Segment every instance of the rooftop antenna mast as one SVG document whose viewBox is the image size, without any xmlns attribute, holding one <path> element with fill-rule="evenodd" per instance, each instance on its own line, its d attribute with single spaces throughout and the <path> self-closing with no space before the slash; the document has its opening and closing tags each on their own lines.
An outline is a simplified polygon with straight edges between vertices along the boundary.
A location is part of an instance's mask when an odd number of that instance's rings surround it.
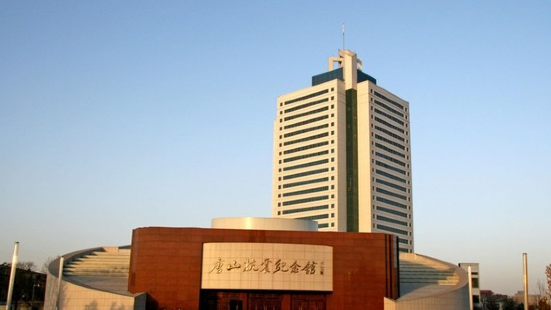
<svg viewBox="0 0 551 310">
<path fill-rule="evenodd" d="M 345 50 L 345 25 L 343 22 L 342 27 L 342 40 L 343 50 Z"/>
</svg>

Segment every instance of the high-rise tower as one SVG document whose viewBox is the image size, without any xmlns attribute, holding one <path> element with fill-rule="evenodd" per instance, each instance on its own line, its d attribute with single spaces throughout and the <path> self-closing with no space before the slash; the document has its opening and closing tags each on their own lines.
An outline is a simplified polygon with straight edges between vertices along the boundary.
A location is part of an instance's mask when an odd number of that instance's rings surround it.
<svg viewBox="0 0 551 310">
<path fill-rule="evenodd" d="M 339 56 L 329 58 L 329 71 L 312 77 L 312 86 L 278 97 L 277 104 L 277 118 L 274 124 L 274 147 L 272 216 L 317 220 L 320 230 L 359 232 L 387 232 L 398 236 L 400 251 L 413 252 L 413 233 L 409 103 L 378 86 L 375 79 L 362 71 L 362 63 L 351 50 L 339 50 Z"/>
</svg>

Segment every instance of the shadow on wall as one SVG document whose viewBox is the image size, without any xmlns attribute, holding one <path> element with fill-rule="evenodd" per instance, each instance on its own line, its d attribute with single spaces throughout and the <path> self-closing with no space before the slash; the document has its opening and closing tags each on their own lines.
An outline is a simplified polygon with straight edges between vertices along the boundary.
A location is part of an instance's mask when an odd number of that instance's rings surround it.
<svg viewBox="0 0 551 310">
<path fill-rule="evenodd" d="M 89 304 L 84 307 L 84 310 L 100 310 L 98 306 L 98 302 L 94 300 Z M 125 306 L 123 305 L 117 306 L 117 302 L 113 302 L 110 307 L 109 309 L 112 310 L 127 310 Z"/>
<path fill-rule="evenodd" d="M 92 301 L 90 304 L 85 306 L 84 309 L 85 310 L 98 310 L 98 303 L 96 301 Z"/>
<path fill-rule="evenodd" d="M 158 304 L 157 300 L 153 298 L 150 294 L 147 294 L 146 301 L 146 309 L 158 309 Z"/>
</svg>

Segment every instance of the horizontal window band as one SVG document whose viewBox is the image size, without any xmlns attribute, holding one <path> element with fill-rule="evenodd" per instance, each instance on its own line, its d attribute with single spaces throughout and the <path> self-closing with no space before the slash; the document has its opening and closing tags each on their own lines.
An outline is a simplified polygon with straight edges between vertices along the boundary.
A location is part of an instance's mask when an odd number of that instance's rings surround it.
<svg viewBox="0 0 551 310">
<path fill-rule="evenodd" d="M 403 212 L 398 211 L 383 207 L 377 206 L 376 205 L 376 210 L 377 210 L 391 214 L 400 216 L 406 218 L 408 217 L 408 214 Z"/>
<path fill-rule="evenodd" d="M 387 164 L 382 162 L 376 161 L 375 160 L 375 164 L 382 167 L 389 169 L 402 174 L 405 175 L 406 175 L 406 173 L 405 171 L 400 169 Z"/>
<path fill-rule="evenodd" d="M 405 134 L 405 130 L 399 127 L 389 123 L 386 121 L 382 119 L 375 116 L 375 121 L 382 124 L 399 132 L 403 134 L 404 132 Z"/>
<path fill-rule="evenodd" d="M 326 119 L 330 118 L 329 117 L 328 115 L 323 115 L 325 116 L 321 116 L 307 120 L 300 122 L 284 126 L 284 129 L 288 129 L 297 127 L 312 123 Z"/>
<path fill-rule="evenodd" d="M 306 212 L 321 210 L 327 209 L 330 207 L 327 205 L 320 205 L 322 206 L 317 206 L 302 208 L 287 210 L 283 210 L 282 213 L 283 215 L 290 214 Z"/>
<path fill-rule="evenodd" d="M 285 171 L 303 168 L 317 165 L 329 163 L 329 159 L 322 159 L 324 160 L 319 160 L 312 162 L 302 164 L 286 167 L 285 167 L 281 170 Z"/>
<path fill-rule="evenodd" d="M 282 186 L 283 188 L 287 188 L 299 186 L 316 183 L 324 182 L 329 181 L 329 178 L 327 177 L 323 178 L 321 178 L 309 180 L 298 182 L 283 184 Z"/>
<path fill-rule="evenodd" d="M 377 174 L 403 183 L 407 183 L 406 180 L 388 173 L 384 171 L 376 169 L 375 172 Z"/>
<path fill-rule="evenodd" d="M 403 226 L 407 227 L 408 225 L 408 223 L 403 221 L 401 221 L 386 217 L 377 215 L 376 219 L 378 220 L 387 222 Z"/>
<path fill-rule="evenodd" d="M 376 183 L 380 184 L 385 185 L 392 188 L 405 192 L 407 192 L 407 190 L 406 188 L 387 181 L 376 178 L 375 181 Z"/>
<path fill-rule="evenodd" d="M 325 142 L 321 142 L 313 144 L 300 147 L 292 149 L 287 150 L 282 153 L 284 154 L 289 154 L 310 149 L 328 145 L 330 143 L 327 141 L 323 141 Z"/>
<path fill-rule="evenodd" d="M 375 199 L 377 201 L 390 205 L 402 208 L 403 209 L 407 210 L 407 205 L 402 204 L 385 198 L 377 196 Z"/>
<path fill-rule="evenodd" d="M 288 158 L 283 159 L 284 164 L 285 163 L 303 159 L 317 156 L 326 155 L 330 152 L 326 150 L 324 151 L 314 153 L 306 154 Z"/>
<path fill-rule="evenodd" d="M 407 201 L 407 197 L 403 195 L 397 194 L 393 192 L 385 190 L 386 189 L 378 188 L 377 186 L 376 191 L 376 192 L 391 196 L 402 200 Z"/>
<path fill-rule="evenodd" d="M 391 154 L 399 156 L 403 158 L 405 158 L 405 155 L 399 152 L 385 146 L 381 144 L 377 143 L 375 143 L 375 146 Z"/>
<path fill-rule="evenodd" d="M 326 133 L 319 134 L 303 138 L 286 142 L 283 143 L 284 146 L 290 145 L 303 142 L 309 141 L 321 138 L 326 137 L 330 134 L 326 132 Z"/>
<path fill-rule="evenodd" d="M 310 115 L 326 111 L 330 108 L 326 106 L 318 109 L 306 112 L 299 114 L 292 115 L 284 118 L 284 121 L 288 121 L 294 119 Z"/>
<path fill-rule="evenodd" d="M 285 176 L 282 177 L 283 180 L 286 180 L 301 177 L 315 174 L 324 173 L 328 172 L 329 170 L 328 168 L 324 168 L 322 169 L 312 170 Z"/>
<path fill-rule="evenodd" d="M 374 126 L 375 130 L 382 132 L 390 136 L 403 142 L 405 142 L 405 139 L 402 137 L 384 128 L 380 127 L 376 125 Z"/>
<path fill-rule="evenodd" d="M 387 97 L 376 91 L 375 92 L 375 96 L 376 96 L 386 101 L 403 110 L 404 110 L 404 106 L 401 104 L 395 101 L 390 99 Z"/>
<path fill-rule="evenodd" d="M 379 140 L 390 144 L 403 150 L 405 150 L 405 146 L 401 144 L 391 140 L 379 135 L 375 134 L 375 138 Z"/>
<path fill-rule="evenodd" d="M 405 167 L 406 165 L 405 163 L 401 161 L 384 154 L 377 152 L 375 152 L 375 154 L 376 156 L 387 160 L 400 165 L 400 166 Z"/>
<path fill-rule="evenodd" d="M 327 98 L 319 100 L 310 102 L 284 110 L 284 114 L 289 113 L 302 109 L 310 107 L 321 103 L 327 102 L 330 100 Z"/>
<path fill-rule="evenodd" d="M 379 229 L 385 231 L 399 234 L 407 236 L 408 234 L 408 232 L 403 230 L 398 229 L 384 225 L 377 224 L 376 226 L 378 230 Z"/>
<path fill-rule="evenodd" d="M 292 205 L 298 204 L 311 202 L 316 201 L 325 200 L 329 199 L 329 198 L 330 197 L 327 195 L 322 196 L 312 197 L 300 199 L 288 201 L 283 202 L 282 204 L 283 206 Z"/>
<path fill-rule="evenodd" d="M 376 108 L 375 107 L 374 112 L 377 114 L 382 115 L 386 117 L 396 123 L 402 126 L 404 126 L 405 123 L 401 120 L 387 113 Z"/>
<path fill-rule="evenodd" d="M 303 129 L 285 134 L 282 136 L 285 138 L 308 132 L 326 128 L 330 127 L 329 126 L 329 124 L 324 124 L 317 126 Z"/>
<path fill-rule="evenodd" d="M 302 190 L 293 192 L 283 193 L 282 196 L 285 197 L 299 195 L 311 193 L 316 192 L 320 192 L 329 190 L 329 187 L 327 186 L 322 186 L 324 187 L 320 187 Z"/>
<path fill-rule="evenodd" d="M 294 103 L 308 99 L 324 94 L 328 93 L 330 91 L 327 89 L 326 89 L 313 93 L 309 94 L 305 96 L 290 100 L 284 102 L 285 106 L 286 105 Z"/>
<path fill-rule="evenodd" d="M 299 217 L 296 219 L 311 220 L 317 220 L 330 218 L 328 214 L 319 214 L 321 215 L 316 215 L 303 217 Z"/>
<path fill-rule="evenodd" d="M 376 105 L 390 112 L 403 118 L 404 118 L 404 114 L 398 111 L 397 111 L 383 103 L 375 99 L 374 101 Z"/>
</svg>

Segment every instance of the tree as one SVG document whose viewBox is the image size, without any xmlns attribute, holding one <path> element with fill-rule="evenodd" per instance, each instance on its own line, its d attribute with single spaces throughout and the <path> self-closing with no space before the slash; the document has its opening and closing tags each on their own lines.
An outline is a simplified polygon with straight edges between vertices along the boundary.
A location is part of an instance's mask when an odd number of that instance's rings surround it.
<svg viewBox="0 0 551 310">
<path fill-rule="evenodd" d="M 545 270 L 547 281 L 547 294 L 550 299 L 551 299 L 551 265 L 550 263 L 547 267 L 546 265 L 546 272 Z"/>
<path fill-rule="evenodd" d="M 59 258 L 60 257 L 59 255 L 54 257 L 53 256 L 49 256 L 44 263 L 40 270 L 40 272 L 46 274 L 50 264 L 55 260 Z"/>
<path fill-rule="evenodd" d="M 503 305 L 503 310 L 522 310 L 524 307 L 522 303 L 519 303 L 512 298 L 509 297 L 505 299 Z"/>
<path fill-rule="evenodd" d="M 13 302 L 22 302 L 31 307 L 33 296 L 35 301 L 43 301 L 44 299 L 45 286 L 46 282 L 46 275 L 33 271 L 35 264 L 31 262 L 22 262 L 17 264 L 17 270 L 15 276 L 12 299 Z M 5 302 L 7 299 L 8 284 L 11 273 L 11 264 L 7 263 L 0 264 L 0 301 Z"/>
<path fill-rule="evenodd" d="M 486 300 L 484 302 L 484 308 L 488 310 L 499 310 L 500 308 L 498 301 L 498 296 L 497 296 L 493 294 L 489 296 L 488 296 Z"/>
<path fill-rule="evenodd" d="M 27 270 L 32 271 L 36 271 L 36 267 L 34 262 L 18 262 L 17 265 L 17 269 Z"/>
<path fill-rule="evenodd" d="M 538 309 L 541 310 L 551 310 L 551 264 L 547 266 L 545 271 L 547 284 L 547 285 L 542 284 L 544 283 L 538 282 L 538 284 L 540 294 L 540 298 L 538 301 Z"/>
<path fill-rule="evenodd" d="M 551 307 L 548 302 L 547 298 L 542 298 L 544 299 L 539 300 L 538 305 L 538 309 L 541 310 L 551 310 Z"/>
<path fill-rule="evenodd" d="M 542 310 L 550 310 L 545 307 L 543 309 L 541 305 L 547 305 L 548 295 L 547 285 L 539 279 L 537 282 L 537 288 L 536 299 L 537 309 Z"/>
</svg>

